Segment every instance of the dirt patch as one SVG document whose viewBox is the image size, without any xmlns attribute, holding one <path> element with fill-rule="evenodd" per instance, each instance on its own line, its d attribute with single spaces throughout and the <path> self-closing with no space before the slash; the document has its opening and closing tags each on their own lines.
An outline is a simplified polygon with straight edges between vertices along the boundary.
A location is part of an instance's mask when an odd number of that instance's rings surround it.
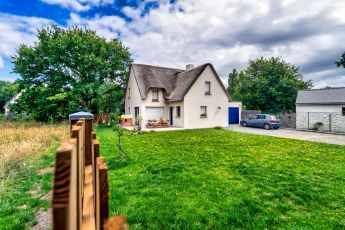
<svg viewBox="0 0 345 230">
<path fill-rule="evenodd" d="M 49 167 L 47 168 L 46 168 L 39 170 L 38 175 L 43 175 L 47 173 L 53 173 L 54 171 L 54 167 Z"/>
<path fill-rule="evenodd" d="M 30 229 L 32 230 L 46 230 L 51 229 L 52 223 L 52 209 L 50 208 L 46 211 L 42 212 L 38 214 L 36 218 L 37 222 L 37 224 Z"/>
<path fill-rule="evenodd" d="M 49 201 L 52 200 L 52 191 L 49 192 L 43 196 L 42 195 L 41 199 Z"/>
<path fill-rule="evenodd" d="M 32 197 L 36 198 L 40 197 L 41 191 L 41 190 L 42 189 L 38 188 L 33 190 L 28 191 L 28 192 Z"/>
</svg>

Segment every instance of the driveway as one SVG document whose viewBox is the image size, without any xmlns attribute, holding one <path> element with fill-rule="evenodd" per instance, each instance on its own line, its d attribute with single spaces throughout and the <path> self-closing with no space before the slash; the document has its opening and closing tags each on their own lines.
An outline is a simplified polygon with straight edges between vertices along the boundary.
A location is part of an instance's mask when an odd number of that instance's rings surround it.
<svg viewBox="0 0 345 230">
<path fill-rule="evenodd" d="M 270 130 L 266 130 L 261 128 L 243 127 L 236 125 L 231 125 L 227 127 L 224 129 L 237 132 L 248 133 L 262 135 L 273 136 L 287 138 L 302 140 L 316 142 L 328 143 L 330 144 L 345 145 L 345 135 L 341 135 L 324 133 L 320 133 L 303 131 L 299 131 L 287 129 Z"/>
</svg>

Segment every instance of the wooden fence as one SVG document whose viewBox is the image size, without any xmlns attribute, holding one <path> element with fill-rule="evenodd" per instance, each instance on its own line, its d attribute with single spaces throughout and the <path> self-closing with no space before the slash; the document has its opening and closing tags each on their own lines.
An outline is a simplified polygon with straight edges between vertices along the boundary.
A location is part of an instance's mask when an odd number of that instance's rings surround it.
<svg viewBox="0 0 345 230">
<path fill-rule="evenodd" d="M 109 189 L 107 171 L 107 167 L 103 158 L 99 156 L 99 143 L 96 137 L 96 133 L 92 131 L 92 120 L 86 120 L 82 118 L 78 121 L 71 121 L 70 138 L 63 142 L 56 152 L 56 156 L 52 207 L 53 211 L 53 229 L 67 229 L 74 230 L 85 229 L 96 230 L 103 229 L 103 224 L 108 218 L 108 193 Z"/>
</svg>

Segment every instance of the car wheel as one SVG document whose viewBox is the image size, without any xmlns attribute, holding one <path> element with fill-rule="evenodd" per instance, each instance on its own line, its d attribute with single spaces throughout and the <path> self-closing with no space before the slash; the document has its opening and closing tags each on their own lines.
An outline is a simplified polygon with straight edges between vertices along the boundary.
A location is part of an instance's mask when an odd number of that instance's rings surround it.
<svg viewBox="0 0 345 230">
<path fill-rule="evenodd" d="M 274 127 L 274 129 L 278 129 L 280 127 Z"/>
<path fill-rule="evenodd" d="M 242 127 L 246 127 L 247 126 L 247 122 L 244 121 L 241 123 Z"/>
<path fill-rule="evenodd" d="M 266 123 L 264 126 L 265 129 L 268 130 L 271 128 L 270 124 Z"/>
</svg>

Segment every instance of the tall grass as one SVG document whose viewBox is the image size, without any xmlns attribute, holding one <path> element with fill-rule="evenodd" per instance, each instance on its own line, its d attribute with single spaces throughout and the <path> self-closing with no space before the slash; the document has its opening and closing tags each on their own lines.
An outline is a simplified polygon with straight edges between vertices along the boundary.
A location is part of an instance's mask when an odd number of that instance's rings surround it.
<svg viewBox="0 0 345 230">
<path fill-rule="evenodd" d="M 0 191 L 8 179 L 12 178 L 21 173 L 25 173 L 25 169 L 27 162 L 38 158 L 45 148 L 49 147 L 52 143 L 67 137 L 68 132 L 68 128 L 66 124 L 60 125 L 45 125 L 37 123 L 28 123 L 6 122 L 0 122 Z"/>
</svg>

